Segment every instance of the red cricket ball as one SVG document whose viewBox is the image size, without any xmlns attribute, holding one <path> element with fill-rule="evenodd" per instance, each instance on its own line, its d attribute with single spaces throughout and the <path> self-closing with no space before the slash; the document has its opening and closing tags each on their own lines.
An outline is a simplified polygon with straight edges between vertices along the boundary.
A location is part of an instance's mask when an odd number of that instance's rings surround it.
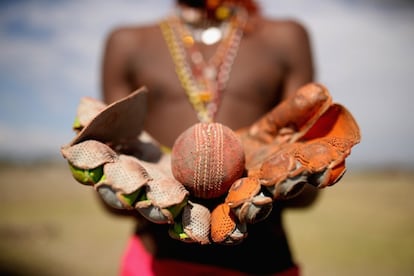
<svg viewBox="0 0 414 276">
<path fill-rule="evenodd" d="M 231 129 L 219 123 L 197 123 L 182 133 L 176 140 L 172 150 L 171 157 L 172 172 L 175 178 L 180 182 L 196 197 L 207 199 L 219 197 L 228 191 L 233 182 L 241 177 L 245 168 L 245 158 L 243 148 L 239 139 Z"/>
</svg>

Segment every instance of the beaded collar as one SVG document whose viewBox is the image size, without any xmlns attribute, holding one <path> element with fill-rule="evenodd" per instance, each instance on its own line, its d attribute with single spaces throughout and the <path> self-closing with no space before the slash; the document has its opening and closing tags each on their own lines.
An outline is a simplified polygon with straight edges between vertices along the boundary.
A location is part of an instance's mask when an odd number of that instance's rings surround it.
<svg viewBox="0 0 414 276">
<path fill-rule="evenodd" d="M 182 86 L 184 89 L 190 102 L 196 113 L 200 122 L 213 122 L 216 116 L 220 103 L 222 97 L 222 93 L 228 82 L 233 62 L 237 54 L 240 43 L 247 20 L 247 11 L 240 9 L 228 21 L 224 23 L 226 27 L 222 38 L 219 43 L 215 52 L 209 60 L 206 60 L 201 52 L 198 48 L 196 39 L 188 26 L 177 16 L 173 15 L 160 22 L 160 26 L 164 37 L 175 65 L 175 69 Z"/>
</svg>

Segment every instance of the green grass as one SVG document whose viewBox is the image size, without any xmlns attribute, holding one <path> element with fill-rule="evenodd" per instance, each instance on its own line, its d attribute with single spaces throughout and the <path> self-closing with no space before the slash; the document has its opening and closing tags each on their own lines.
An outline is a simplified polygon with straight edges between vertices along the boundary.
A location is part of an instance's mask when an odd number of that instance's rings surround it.
<svg viewBox="0 0 414 276">
<path fill-rule="evenodd" d="M 296 210 L 289 211 L 285 216 L 295 254 L 303 267 L 304 275 L 414 275 L 414 202 L 411 197 L 414 193 L 414 174 L 370 172 L 345 175 L 343 180 L 336 185 L 323 190 L 320 198 L 312 208 L 300 211 Z"/>
<path fill-rule="evenodd" d="M 109 215 L 102 209 L 92 188 L 79 184 L 73 180 L 66 165 L 62 162 L 57 164 L 14 166 L 0 166 L 0 274 L 19 275 L 117 275 L 121 255 L 134 224 L 132 220 Z M 326 275 L 414 275 L 414 203 L 411 197 L 414 193 L 414 174 L 394 172 L 348 172 L 340 183 L 322 191 L 321 196 L 311 208 L 300 210 L 289 210 L 284 217 L 295 257 L 302 268 L 303 276 Z"/>
<path fill-rule="evenodd" d="M 119 261 L 128 237 L 134 227 L 131 220 L 108 215 L 100 206 L 94 191 L 91 187 L 79 184 L 72 179 L 68 167 L 60 165 L 45 166 L 13 167 L 0 169 L 1 180 L 0 197 L 1 206 L 0 211 L 0 275 L 2 271 L 15 275 L 37 274 L 42 275 L 117 275 Z"/>
</svg>

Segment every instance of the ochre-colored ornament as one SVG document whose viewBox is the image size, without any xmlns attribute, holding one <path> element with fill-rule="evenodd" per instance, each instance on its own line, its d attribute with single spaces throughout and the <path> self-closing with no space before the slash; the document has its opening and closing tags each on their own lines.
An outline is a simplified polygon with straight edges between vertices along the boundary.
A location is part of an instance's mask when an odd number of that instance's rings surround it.
<svg viewBox="0 0 414 276">
<path fill-rule="evenodd" d="M 245 164 L 244 152 L 240 140 L 231 129 L 219 123 L 197 123 L 182 133 L 177 139 L 173 147 L 171 155 L 171 164 L 174 177 L 180 182 L 196 197 L 207 199 L 219 197 L 228 191 L 233 182 L 240 178 L 244 172 Z"/>
</svg>

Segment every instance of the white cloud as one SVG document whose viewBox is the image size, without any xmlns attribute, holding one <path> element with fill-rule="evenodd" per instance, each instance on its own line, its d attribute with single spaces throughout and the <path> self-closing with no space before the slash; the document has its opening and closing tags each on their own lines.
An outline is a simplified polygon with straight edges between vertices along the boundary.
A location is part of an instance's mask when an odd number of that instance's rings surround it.
<svg viewBox="0 0 414 276">
<path fill-rule="evenodd" d="M 329 88 L 335 100 L 347 106 L 358 120 L 362 131 L 362 143 L 357 146 L 349 159 L 352 164 L 403 164 L 414 165 L 414 149 L 411 145 L 414 135 L 414 124 L 410 121 L 413 98 L 412 79 L 414 73 L 414 61 L 411 57 L 412 47 L 414 43 L 414 6 L 403 2 L 391 1 L 333 1 L 329 0 L 309 1 L 282 1 L 261 0 L 266 5 L 273 5 L 272 9 L 266 10 L 267 14 L 274 16 L 292 15 L 304 22 L 310 31 L 314 49 L 317 68 L 317 78 Z"/>
<path fill-rule="evenodd" d="M 102 46 L 106 35 L 115 26 L 125 24 L 138 24 L 154 20 L 171 9 L 171 2 L 159 0 L 157 1 L 70 1 L 50 2 L 29 1 L 12 4 L 5 9 L 0 10 L 0 67 L 1 77 L 0 85 L 0 155 L 26 157 L 41 155 L 48 153 L 54 154 L 61 144 L 70 141 L 72 134 L 70 128 L 79 98 L 86 95 L 99 97 L 99 69 Z"/>
<path fill-rule="evenodd" d="M 54 141 L 67 140 L 71 138 L 70 126 L 79 98 L 85 95 L 99 97 L 99 71 L 101 52 L 105 37 L 112 28 L 126 24 L 141 24 L 153 21 L 171 10 L 174 0 L 138 1 L 134 0 L 114 1 L 90 1 L 22 1 L 0 11 L 0 79 L 7 77 L 7 81 L 0 83 L 0 115 L 6 117 L 0 119 L 0 154 L 6 150 L 21 154 L 40 152 L 55 149 L 58 143 L 51 145 L 49 137 L 58 137 Z M 261 0 L 264 14 L 274 17 L 292 17 L 300 19 L 309 29 L 314 47 L 315 58 L 319 80 L 327 85 L 336 100 L 344 104 L 354 113 L 362 128 L 363 140 L 353 153 L 351 160 L 356 163 L 403 162 L 414 164 L 414 150 L 410 143 L 414 139 L 413 124 L 409 122 L 413 97 L 411 79 L 414 74 L 414 61 L 411 57 L 411 49 L 414 42 L 414 9 L 410 6 L 401 8 L 396 4 L 386 9 L 377 2 L 373 4 L 368 1 L 295 0 L 285 1 Z M 6 27 L 17 22 L 29 28 L 38 35 L 11 33 Z M 40 107 L 27 109 L 28 103 L 21 104 L 24 99 L 31 100 Z M 4 114 L 5 110 L 13 114 Z"/>
</svg>

